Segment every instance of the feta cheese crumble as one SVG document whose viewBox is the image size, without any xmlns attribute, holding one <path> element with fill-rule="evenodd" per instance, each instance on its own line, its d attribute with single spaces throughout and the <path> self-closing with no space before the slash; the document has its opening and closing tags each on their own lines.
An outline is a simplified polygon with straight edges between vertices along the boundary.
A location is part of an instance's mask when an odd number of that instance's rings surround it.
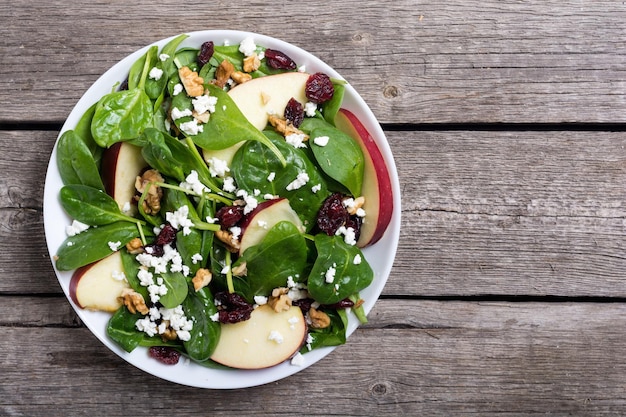
<svg viewBox="0 0 626 417">
<path fill-rule="evenodd" d="M 254 301 L 258 306 L 267 304 L 268 300 L 268 297 L 264 296 L 254 296 Z"/>
<path fill-rule="evenodd" d="M 311 190 L 314 194 L 320 191 L 322 187 L 321 188 L 321 184 L 316 184 L 318 185 L 314 185 L 311 189 Z"/>
<path fill-rule="evenodd" d="M 157 81 L 160 80 L 163 74 L 163 70 L 156 67 L 153 67 L 149 72 L 149 78 Z"/>
<path fill-rule="evenodd" d="M 329 137 L 327 136 L 319 136 L 321 137 L 317 137 L 313 140 L 315 144 L 321 147 L 325 147 L 328 143 L 329 141 Z"/>
<path fill-rule="evenodd" d="M 325 282 L 328 283 L 333 283 L 335 277 L 336 271 L 335 264 L 332 265 L 334 266 L 329 267 L 327 271 L 325 273 Z"/>
<path fill-rule="evenodd" d="M 249 56 L 253 55 L 256 51 L 257 46 L 256 45 L 253 38 L 251 37 L 247 37 L 240 43 L 239 50 L 239 51 L 245 55 L 245 56 Z"/>
<path fill-rule="evenodd" d="M 187 236 L 191 233 L 191 229 L 194 225 L 192 221 L 188 217 L 189 213 L 189 209 L 187 205 L 183 205 L 175 211 L 166 213 L 166 220 L 176 229 L 183 228 L 183 235 Z"/>
<path fill-rule="evenodd" d="M 187 122 L 181 123 L 179 127 L 182 132 L 188 135 L 193 136 L 198 134 L 199 133 L 203 132 L 203 126 L 197 123 L 199 122 L 196 119 Z"/>
<path fill-rule="evenodd" d="M 163 53 L 159 55 L 159 58 L 161 62 L 163 62 L 170 58 L 171 57 L 167 54 Z"/>
<path fill-rule="evenodd" d="M 230 172 L 227 161 L 220 159 L 216 157 L 211 157 L 207 162 L 209 169 L 209 171 L 212 177 L 225 177 L 226 173 Z"/>
<path fill-rule="evenodd" d="M 230 176 L 224 178 L 223 186 L 222 189 L 227 192 L 231 193 L 236 191 L 236 187 L 234 184 L 234 178 Z"/>
<path fill-rule="evenodd" d="M 362 263 L 362 258 L 360 254 L 356 254 L 353 261 L 353 264 L 358 265 Z"/>
<path fill-rule="evenodd" d="M 122 245 L 120 241 L 114 242 L 109 241 L 108 244 L 109 248 L 114 252 L 118 251 L 121 245 Z"/>
<path fill-rule="evenodd" d="M 205 193 L 205 192 L 209 192 L 208 188 L 201 182 L 200 182 L 197 171 L 192 170 L 189 175 L 185 179 L 185 181 L 181 182 L 179 185 L 181 188 L 192 191 L 195 195 L 201 195 Z"/>
<path fill-rule="evenodd" d="M 197 264 L 197 263 L 202 261 L 203 260 L 203 256 L 199 253 L 193 254 L 191 259 L 193 264 Z"/>
<path fill-rule="evenodd" d="M 295 356 L 291 359 L 291 365 L 296 366 L 303 366 L 305 360 L 304 355 L 303 355 L 299 352 L 297 352 Z"/>
<path fill-rule="evenodd" d="M 355 228 L 342 226 L 337 229 L 335 235 L 343 235 L 345 243 L 351 245 L 355 245 L 356 243 L 356 234 L 354 229 Z"/>
<path fill-rule="evenodd" d="M 81 233 L 82 232 L 88 229 L 89 229 L 90 226 L 81 222 L 77 220 L 73 220 L 72 224 L 68 226 L 66 226 L 66 234 L 71 237 Z"/>
<path fill-rule="evenodd" d="M 193 99 L 192 102 L 194 109 L 198 114 L 202 114 L 207 112 L 211 113 L 215 113 L 215 107 L 217 103 L 217 97 L 211 96 L 204 94 Z"/>
<path fill-rule="evenodd" d="M 172 120 L 174 121 L 184 117 L 191 116 L 193 112 L 189 109 L 187 109 L 181 110 L 175 107 L 171 109 L 170 115 Z"/>
<path fill-rule="evenodd" d="M 275 330 L 272 330 L 269 335 L 268 338 L 268 340 L 273 341 L 278 344 L 279 344 L 283 343 L 284 339 L 281 333 Z"/>
<path fill-rule="evenodd" d="M 297 175 L 297 178 L 286 186 L 286 190 L 288 191 L 292 191 L 300 188 L 307 184 L 309 180 L 309 176 L 306 172 L 302 172 Z"/>
<path fill-rule="evenodd" d="M 286 136 L 285 137 L 285 141 L 289 144 L 293 146 L 295 148 L 306 148 L 306 144 L 304 142 L 306 138 L 306 134 L 297 133 L 293 133 Z"/>
<path fill-rule="evenodd" d="M 306 114 L 306 116 L 310 117 L 314 117 L 316 115 L 317 105 L 316 103 L 311 102 L 307 102 L 304 107 L 304 110 Z"/>
<path fill-rule="evenodd" d="M 172 93 L 173 96 L 176 96 L 182 92 L 184 87 L 183 86 L 181 83 L 177 83 L 174 87 Z"/>
</svg>

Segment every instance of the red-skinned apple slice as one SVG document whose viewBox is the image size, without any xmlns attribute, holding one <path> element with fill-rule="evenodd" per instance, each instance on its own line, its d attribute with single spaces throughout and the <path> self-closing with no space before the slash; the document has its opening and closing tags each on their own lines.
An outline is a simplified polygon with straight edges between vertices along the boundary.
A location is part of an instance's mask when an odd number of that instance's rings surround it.
<svg viewBox="0 0 626 417">
<path fill-rule="evenodd" d="M 228 93 L 245 117 L 258 129 L 262 131 L 267 125 L 270 114 L 283 115 L 288 101 L 293 97 L 304 105 L 308 100 L 305 94 L 305 86 L 310 74 L 298 72 L 289 72 L 256 78 L 241 84 L 231 89 Z M 228 148 L 220 150 L 203 150 L 203 157 L 207 161 L 214 157 L 226 161 L 229 166 L 235 153 L 244 142 L 241 142 Z"/>
<path fill-rule="evenodd" d="M 342 108 L 334 119 L 336 127 L 353 137 L 362 148 L 365 159 L 364 174 L 362 191 L 365 201 L 363 208 L 366 212 L 357 246 L 364 247 L 375 243 L 382 237 L 390 222 L 393 211 L 393 196 L 391 180 L 388 169 L 382 154 L 374 139 L 366 128 L 352 112 Z"/>
<path fill-rule="evenodd" d="M 122 304 L 119 297 L 124 289 L 130 287 L 125 279 L 117 279 L 113 276 L 123 272 L 123 267 L 120 252 L 114 252 L 114 253 L 96 262 L 86 265 L 75 270 L 70 280 L 69 289 L 71 299 L 81 308 L 85 309 L 111 312 L 115 312 Z"/>
<path fill-rule="evenodd" d="M 304 231 L 304 227 L 300 219 L 295 211 L 291 207 L 288 200 L 284 198 L 269 200 L 259 203 L 255 209 L 245 217 L 240 226 L 241 228 L 240 246 L 239 253 L 243 254 L 246 249 L 252 246 L 259 244 L 273 226 L 282 221 L 288 221 L 294 224 L 299 230 Z"/>
<path fill-rule="evenodd" d="M 118 142 L 103 152 L 102 161 L 102 176 L 106 191 L 118 204 L 121 211 L 127 203 L 131 203 L 131 208 L 135 208 L 132 202 L 135 191 L 135 182 L 136 178 L 147 165 L 141 154 L 141 148 L 126 142 Z"/>
<path fill-rule="evenodd" d="M 303 344 L 307 334 L 307 326 L 300 307 L 292 306 L 288 311 L 276 312 L 268 305 L 261 305 L 253 311 L 249 320 L 232 324 L 222 324 L 220 338 L 215 350 L 211 357 L 214 361 L 227 366 L 240 369 L 260 369 L 270 367 L 283 362 L 293 356 Z"/>
</svg>

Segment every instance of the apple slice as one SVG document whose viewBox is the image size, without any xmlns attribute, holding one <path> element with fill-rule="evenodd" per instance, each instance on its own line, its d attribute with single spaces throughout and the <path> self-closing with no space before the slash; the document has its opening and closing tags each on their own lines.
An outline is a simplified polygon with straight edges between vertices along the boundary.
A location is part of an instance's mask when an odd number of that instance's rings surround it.
<svg viewBox="0 0 626 417">
<path fill-rule="evenodd" d="M 300 231 L 304 232 L 305 228 L 297 214 L 291 207 L 287 198 L 279 198 L 277 199 L 269 200 L 259 203 L 257 207 L 250 213 L 246 217 L 241 224 L 241 232 L 239 253 L 243 254 L 246 249 L 252 246 L 259 244 L 273 226 L 282 221 L 288 221 L 294 224 Z"/>
<path fill-rule="evenodd" d="M 393 193 L 390 175 L 383 156 L 372 136 L 355 115 L 351 111 L 341 108 L 334 119 L 336 127 L 353 137 L 362 148 L 365 159 L 362 193 L 365 199 L 363 208 L 366 212 L 357 246 L 364 247 L 375 243 L 382 237 L 390 222 L 393 211 Z"/>
<path fill-rule="evenodd" d="M 135 181 L 137 177 L 147 165 L 141 154 L 141 148 L 126 142 L 118 142 L 103 152 L 102 161 L 102 176 L 106 191 L 118 204 L 122 211 L 127 203 L 131 203 L 132 210 L 137 210 L 136 207 L 132 202 L 135 192 Z"/>
<path fill-rule="evenodd" d="M 232 324 L 222 324 L 220 338 L 211 359 L 223 365 L 240 369 L 260 369 L 269 367 L 279 364 L 293 356 L 304 343 L 307 333 L 307 326 L 300 307 L 293 306 L 288 310 L 281 312 L 276 312 L 267 304 L 254 309 L 249 320 Z"/>
<path fill-rule="evenodd" d="M 86 265 L 75 270 L 70 281 L 69 290 L 71 299 L 80 307 L 84 309 L 103 311 L 110 312 L 114 312 L 123 304 L 119 297 L 124 289 L 130 287 L 125 279 L 116 279 L 114 275 L 123 273 L 123 268 L 121 256 L 119 252 L 114 253 L 96 262 Z"/>
<path fill-rule="evenodd" d="M 264 130 L 268 122 L 269 114 L 276 114 L 282 116 L 289 99 L 294 98 L 304 105 L 308 100 L 305 94 L 305 86 L 310 74 L 299 72 L 289 72 L 256 78 L 236 86 L 229 91 L 229 95 L 246 118 L 259 130 Z M 239 143 L 223 150 L 203 150 L 204 159 L 208 161 L 213 157 L 226 161 L 229 166 L 235 153 L 244 142 Z"/>
</svg>

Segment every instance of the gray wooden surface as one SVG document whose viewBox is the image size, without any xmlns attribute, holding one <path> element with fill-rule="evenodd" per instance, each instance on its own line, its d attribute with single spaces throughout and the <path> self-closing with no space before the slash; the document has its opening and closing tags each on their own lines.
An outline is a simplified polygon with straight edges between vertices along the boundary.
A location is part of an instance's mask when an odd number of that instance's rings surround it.
<svg viewBox="0 0 626 417">
<path fill-rule="evenodd" d="M 626 5 L 620 1 L 417 1 L 269 2 L 162 5 L 146 2 L 19 1 L 0 3 L 0 215 L 0 416 L 250 415 L 381 416 L 415 415 L 626 416 L 626 259 L 624 255 L 626 215 Z M 403 194 L 402 229 L 397 257 L 382 298 L 373 309 L 369 322 L 323 361 L 285 380 L 245 390 L 215 391 L 191 388 L 161 381 L 131 366 L 107 350 L 78 320 L 56 281 L 45 246 L 42 217 L 43 184 L 49 156 L 61 124 L 81 95 L 106 69 L 135 49 L 167 36 L 202 29 L 242 29 L 277 37 L 307 49 L 337 69 L 362 95 L 382 123 L 395 156 Z"/>
</svg>

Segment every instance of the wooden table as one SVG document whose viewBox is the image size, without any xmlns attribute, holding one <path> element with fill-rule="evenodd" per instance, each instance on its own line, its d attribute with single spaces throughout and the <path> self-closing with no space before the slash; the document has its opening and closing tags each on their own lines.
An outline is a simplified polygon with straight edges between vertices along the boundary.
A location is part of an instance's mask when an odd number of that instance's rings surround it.
<svg viewBox="0 0 626 417">
<path fill-rule="evenodd" d="M 626 7 L 622 1 L 442 1 L 242 2 L 205 2 L 166 6 L 151 1 L 17 1 L 0 4 L 0 147 L 0 306 L 0 416 L 268 415 L 363 416 L 435 415 L 447 416 L 626 415 L 626 233 L 626 137 Z M 46 166 L 61 124 L 81 95 L 111 65 L 145 44 L 182 32 L 208 29 L 243 29 L 281 38 L 316 54 L 340 72 L 368 102 L 387 134 L 398 167 L 402 191 L 402 232 L 394 268 L 368 323 L 323 361 L 285 380 L 249 389 L 218 391 L 190 388 L 159 380 L 127 364 L 108 350 L 80 323 L 61 291 L 48 258 L 43 232 L 42 199 Z"/>
</svg>

